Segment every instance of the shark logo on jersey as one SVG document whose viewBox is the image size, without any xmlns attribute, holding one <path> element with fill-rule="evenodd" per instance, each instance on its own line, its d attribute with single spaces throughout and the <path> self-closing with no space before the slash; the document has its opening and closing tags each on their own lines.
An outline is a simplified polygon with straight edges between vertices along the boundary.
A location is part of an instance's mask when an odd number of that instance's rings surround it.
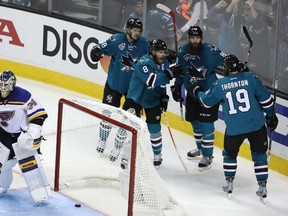
<svg viewBox="0 0 288 216">
<path fill-rule="evenodd" d="M 132 64 L 130 63 L 133 62 L 135 63 L 137 60 L 138 59 L 133 59 L 130 53 L 128 51 L 127 53 L 128 54 L 127 56 L 121 55 L 122 60 L 120 60 L 121 64 L 125 65 L 123 66 L 125 67 L 121 68 L 121 71 L 125 71 L 125 70 L 127 71 L 133 69 L 134 69 Z"/>
<path fill-rule="evenodd" d="M 198 68 L 196 67 L 195 67 L 192 63 L 190 67 L 187 67 L 189 75 L 192 77 L 194 77 L 198 80 L 203 80 L 205 79 L 205 75 L 207 71 L 208 70 L 203 67 L 203 66 Z"/>
<path fill-rule="evenodd" d="M 8 127 L 8 121 L 12 119 L 14 117 L 15 113 L 15 111 L 1 111 L 0 114 L 0 125 L 3 127 Z"/>
</svg>

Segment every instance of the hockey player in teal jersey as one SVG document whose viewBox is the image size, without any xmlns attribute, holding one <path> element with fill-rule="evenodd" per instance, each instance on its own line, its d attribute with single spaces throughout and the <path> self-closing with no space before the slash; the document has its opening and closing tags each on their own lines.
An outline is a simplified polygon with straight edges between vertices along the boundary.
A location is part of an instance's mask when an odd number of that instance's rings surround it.
<svg viewBox="0 0 288 216">
<path fill-rule="evenodd" d="M 200 86 L 205 90 L 209 89 L 217 79 L 215 71 L 218 67 L 222 67 L 225 54 L 212 44 L 202 43 L 203 36 L 201 28 L 198 26 L 191 26 L 188 31 L 188 43 L 182 46 L 178 52 L 176 62 L 182 66 L 184 71 L 184 76 L 176 79 L 174 86 L 171 87 L 172 94 L 175 101 L 180 102 L 183 100 L 181 96 L 181 87 L 183 83 L 187 93 L 185 107 L 186 105 L 185 120 L 191 123 L 194 133 L 194 137 L 197 145 L 197 149 L 189 151 L 187 154 L 187 159 L 192 159 L 202 155 L 204 155 L 198 164 L 199 169 L 203 170 L 211 167 L 214 143 L 214 123 L 218 118 L 218 110 L 219 106 L 218 104 L 208 109 L 201 106 L 191 93 L 191 85 L 190 80 L 192 76 L 197 80 Z"/>
<path fill-rule="evenodd" d="M 16 77 L 12 71 L 5 71 L 0 74 L 0 120 L 0 194 L 6 194 L 12 183 L 13 177 L 12 168 L 18 163 L 33 200 L 38 204 L 40 204 L 51 196 L 51 190 L 43 169 L 42 165 L 37 152 L 43 139 L 41 133 L 44 122 L 48 116 L 43 106 L 32 96 L 30 92 L 16 85 Z"/>
<path fill-rule="evenodd" d="M 222 106 L 223 110 L 224 119 L 226 126 L 224 141 L 223 162 L 224 173 L 227 185 L 223 187 L 224 191 L 230 196 L 233 190 L 233 182 L 237 168 L 237 158 L 240 147 L 246 137 L 250 144 L 251 153 L 254 164 L 254 170 L 259 187 L 259 190 L 255 193 L 262 199 L 267 197 L 267 192 L 266 185 L 268 177 L 268 172 L 267 157 L 266 153 L 267 149 L 267 133 L 265 123 L 270 130 L 274 131 L 278 124 L 278 119 L 275 114 L 273 104 L 274 100 L 259 78 L 248 71 L 242 71 L 242 64 L 235 55 L 227 55 L 224 61 L 224 70 L 227 72 L 228 76 L 220 79 L 214 83 L 213 87 L 204 93 L 197 82 L 192 81 L 192 92 L 200 101 L 203 106 L 207 108 L 211 107 L 220 102 Z"/>
<path fill-rule="evenodd" d="M 123 96 L 126 97 L 131 77 L 134 71 L 132 65 L 128 62 L 131 60 L 135 63 L 145 54 L 149 52 L 149 42 L 145 38 L 141 36 L 143 24 L 138 18 L 129 18 L 126 23 L 126 33 L 118 33 L 112 36 L 106 41 L 93 47 L 90 54 L 93 61 L 97 62 L 105 55 L 112 57 L 109 67 L 107 80 L 104 89 L 104 93 L 102 101 L 104 103 L 116 107 L 120 107 L 120 101 Z M 96 149 L 98 152 L 103 153 L 106 147 L 106 142 L 110 133 L 111 127 L 106 121 L 102 121 L 100 125 L 99 143 Z M 119 151 L 110 153 L 113 161 L 119 155 Z M 116 137 L 123 137 L 123 139 L 114 142 L 124 143 L 125 134 L 120 134 Z M 106 111 L 102 114 L 109 116 L 109 111 Z M 122 133 L 121 129 L 118 133 Z"/>
<path fill-rule="evenodd" d="M 151 41 L 150 49 L 150 53 L 145 55 L 141 58 L 140 58 L 135 67 L 135 71 L 133 74 L 131 79 L 126 101 L 123 106 L 124 111 L 134 107 L 138 116 L 140 115 L 140 109 L 144 108 L 146 116 L 146 121 L 150 135 L 151 144 L 154 155 L 154 165 L 157 166 L 161 165 L 162 161 L 162 137 L 160 120 L 161 122 L 161 112 L 166 112 L 169 99 L 169 97 L 166 92 L 166 86 L 173 77 L 179 77 L 182 73 L 181 66 L 173 66 L 169 69 L 169 62 L 165 57 L 167 48 L 166 43 L 162 40 L 156 39 Z M 132 107 L 130 101 L 132 101 L 138 105 Z"/>
<path fill-rule="evenodd" d="M 112 56 L 111 61 L 108 70 L 108 75 L 104 90 L 103 103 L 118 107 L 120 106 L 120 100 L 122 96 L 127 94 L 130 80 L 133 72 L 133 68 L 126 65 L 125 61 L 132 59 L 136 62 L 145 54 L 149 52 L 149 42 L 145 38 L 141 36 L 142 30 L 142 23 L 139 19 L 133 18 L 129 18 L 126 24 L 126 33 L 118 33 L 112 36 L 106 41 L 98 45 L 94 46 L 91 52 L 91 59 L 95 62 L 99 61 L 103 55 Z"/>
</svg>

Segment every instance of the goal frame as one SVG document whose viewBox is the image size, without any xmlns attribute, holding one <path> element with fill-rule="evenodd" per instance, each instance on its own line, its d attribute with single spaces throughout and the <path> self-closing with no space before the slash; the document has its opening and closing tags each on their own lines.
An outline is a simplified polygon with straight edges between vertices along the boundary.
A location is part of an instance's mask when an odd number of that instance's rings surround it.
<svg viewBox="0 0 288 216">
<path fill-rule="evenodd" d="M 138 131 L 134 128 L 130 126 L 101 114 L 73 102 L 67 99 L 61 98 L 58 103 L 58 114 L 57 123 L 56 146 L 55 164 L 54 183 L 54 191 L 57 192 L 59 191 L 59 185 L 61 158 L 61 146 L 62 138 L 61 140 L 62 130 L 63 109 L 64 105 L 66 105 L 79 110 L 90 115 L 104 120 L 131 132 L 132 136 L 131 145 L 132 146 L 131 151 L 131 157 L 129 182 L 128 201 L 128 208 L 127 215 L 132 216 L 133 214 L 134 189 L 135 183 L 135 168 L 137 149 L 137 145 Z"/>
</svg>

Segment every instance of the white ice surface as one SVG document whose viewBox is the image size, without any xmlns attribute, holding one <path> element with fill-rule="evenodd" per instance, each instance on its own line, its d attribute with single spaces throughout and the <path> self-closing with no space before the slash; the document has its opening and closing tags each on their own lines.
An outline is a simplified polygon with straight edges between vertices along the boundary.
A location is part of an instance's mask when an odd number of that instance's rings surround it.
<svg viewBox="0 0 288 216">
<path fill-rule="evenodd" d="M 163 153 L 163 164 L 158 171 L 161 176 L 168 186 L 170 191 L 185 209 L 187 216 L 273 216 L 284 216 L 288 215 L 288 178 L 276 172 L 270 170 L 268 185 L 268 196 L 266 204 L 261 203 L 255 193 L 258 187 L 254 173 L 252 162 L 242 158 L 238 158 L 238 168 L 231 200 L 228 199 L 222 189 L 224 182 L 221 151 L 218 147 L 214 149 L 214 161 L 211 169 L 200 172 L 197 167 L 198 160 L 186 160 L 186 152 L 195 148 L 194 140 L 191 137 L 172 129 L 172 133 L 179 150 L 180 154 L 188 168 L 188 174 L 185 174 L 184 170 L 174 149 L 166 125 L 163 125 L 162 129 L 164 146 Z M 43 143 L 41 148 L 43 153 L 43 164 L 49 180 L 53 188 L 55 150 L 58 101 L 61 98 L 90 98 L 70 91 L 18 77 L 18 85 L 27 89 L 44 105 L 50 117 L 46 120 L 43 133 L 47 141 Z M 113 189 L 107 191 L 100 188 L 87 187 L 60 191 L 64 194 L 92 208 L 110 216 L 121 216 L 126 215 L 126 210 L 122 208 L 128 202 L 121 196 L 120 192 Z M 11 189 L 17 189 L 26 187 L 25 183 L 17 167 L 14 170 L 14 179 Z M 70 215 L 63 207 L 63 215 Z M 3 207 L 0 207 L 0 216 L 3 212 Z M 2 215 L 15 215 L 11 213 Z M 34 215 L 32 209 L 30 215 Z"/>
</svg>

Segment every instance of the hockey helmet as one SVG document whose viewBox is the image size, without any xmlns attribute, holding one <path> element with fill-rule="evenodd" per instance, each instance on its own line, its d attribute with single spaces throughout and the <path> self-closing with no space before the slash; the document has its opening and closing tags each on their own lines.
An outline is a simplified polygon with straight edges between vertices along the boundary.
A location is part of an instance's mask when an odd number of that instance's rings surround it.
<svg viewBox="0 0 288 216">
<path fill-rule="evenodd" d="M 203 37 L 203 33 L 200 27 L 198 26 L 191 26 L 188 31 L 188 37 L 195 36 L 200 36 L 201 38 Z"/>
<path fill-rule="evenodd" d="M 14 88 L 16 84 L 16 78 L 13 72 L 9 70 L 6 70 L 0 74 L 0 86 L 1 96 L 2 98 L 6 98 L 9 94 Z"/>
<path fill-rule="evenodd" d="M 226 70 L 228 72 L 236 71 L 240 71 L 241 69 L 240 61 L 238 59 L 235 55 L 231 54 L 230 54 L 226 56 L 225 55 L 224 62 L 224 70 Z"/>
<path fill-rule="evenodd" d="M 165 50 L 165 51 L 167 50 L 167 46 L 165 42 L 163 40 L 159 39 L 155 39 L 151 41 L 150 44 L 150 48 L 151 52 L 153 50 L 157 51 L 160 50 Z"/>
<path fill-rule="evenodd" d="M 129 18 L 126 23 L 126 29 L 138 28 L 141 29 L 142 32 L 143 25 L 140 19 L 136 18 Z"/>
</svg>

